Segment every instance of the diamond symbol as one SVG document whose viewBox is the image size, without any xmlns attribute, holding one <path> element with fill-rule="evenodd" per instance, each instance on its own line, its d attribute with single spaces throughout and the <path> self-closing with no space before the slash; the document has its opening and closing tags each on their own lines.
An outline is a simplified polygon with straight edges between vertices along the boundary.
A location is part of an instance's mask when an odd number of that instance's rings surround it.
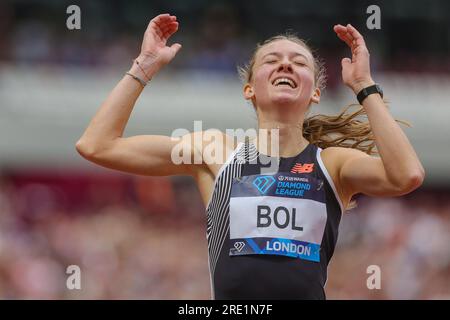
<svg viewBox="0 0 450 320">
<path fill-rule="evenodd" d="M 263 194 L 275 183 L 275 178 L 272 176 L 259 176 L 253 181 L 253 185 Z"/>
<path fill-rule="evenodd" d="M 239 253 L 243 248 L 245 245 L 245 243 L 243 242 L 236 242 L 235 241 L 234 246 Z"/>
</svg>

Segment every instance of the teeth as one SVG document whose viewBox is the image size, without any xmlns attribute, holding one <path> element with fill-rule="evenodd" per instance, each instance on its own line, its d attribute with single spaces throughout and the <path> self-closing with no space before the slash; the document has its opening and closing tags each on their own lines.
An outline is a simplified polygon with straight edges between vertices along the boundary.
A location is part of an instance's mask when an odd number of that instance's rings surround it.
<svg viewBox="0 0 450 320">
<path fill-rule="evenodd" d="M 295 83 L 290 79 L 286 78 L 279 78 L 275 80 L 273 84 L 276 86 L 283 82 L 287 83 L 293 88 L 295 87 Z"/>
</svg>

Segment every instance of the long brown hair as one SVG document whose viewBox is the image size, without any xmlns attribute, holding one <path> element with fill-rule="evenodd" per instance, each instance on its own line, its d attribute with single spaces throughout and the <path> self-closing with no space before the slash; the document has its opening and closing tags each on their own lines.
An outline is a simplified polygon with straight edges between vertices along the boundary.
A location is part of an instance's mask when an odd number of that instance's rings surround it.
<svg viewBox="0 0 450 320">
<path fill-rule="evenodd" d="M 333 146 L 353 148 L 358 149 L 370 155 L 379 153 L 377 152 L 374 137 L 364 109 L 360 104 L 351 104 L 343 109 L 339 115 L 329 115 L 319 114 L 308 117 L 304 120 L 303 127 L 303 136 L 312 144 L 314 144 L 324 149 Z M 255 61 L 258 50 L 264 46 L 275 41 L 282 40 L 289 40 L 302 46 L 310 52 L 314 59 L 314 74 L 315 86 L 322 90 L 326 87 L 326 73 L 323 61 L 318 57 L 305 41 L 301 39 L 291 32 L 286 34 L 274 36 L 257 45 L 248 64 L 238 67 L 239 76 L 244 83 L 248 83 L 252 80 Z M 349 113 L 348 110 L 356 106 L 357 110 Z M 410 126 L 407 122 L 400 120 L 395 121 Z"/>
</svg>

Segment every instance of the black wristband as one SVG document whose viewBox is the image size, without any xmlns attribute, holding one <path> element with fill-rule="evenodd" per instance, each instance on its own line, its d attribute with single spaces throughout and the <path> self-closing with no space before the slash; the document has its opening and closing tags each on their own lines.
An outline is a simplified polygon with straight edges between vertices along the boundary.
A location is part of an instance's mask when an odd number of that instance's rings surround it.
<svg viewBox="0 0 450 320">
<path fill-rule="evenodd" d="M 378 84 L 374 84 L 374 85 L 367 87 L 361 90 L 357 95 L 357 100 L 361 106 L 364 100 L 368 95 L 376 93 L 380 94 L 381 98 L 383 98 L 383 92 L 381 88 Z"/>
</svg>

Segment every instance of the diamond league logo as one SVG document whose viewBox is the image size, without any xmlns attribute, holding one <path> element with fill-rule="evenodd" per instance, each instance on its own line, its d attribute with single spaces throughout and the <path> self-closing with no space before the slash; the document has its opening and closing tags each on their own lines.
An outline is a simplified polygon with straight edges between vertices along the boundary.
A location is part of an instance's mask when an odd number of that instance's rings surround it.
<svg viewBox="0 0 450 320">
<path fill-rule="evenodd" d="M 275 182 L 275 178 L 272 176 L 262 176 L 258 177 L 253 181 L 253 185 L 263 194 L 267 192 L 267 191 Z"/>
<path fill-rule="evenodd" d="M 243 242 L 235 242 L 234 245 L 235 249 L 239 252 L 242 250 L 245 245 L 245 243 Z"/>
</svg>

